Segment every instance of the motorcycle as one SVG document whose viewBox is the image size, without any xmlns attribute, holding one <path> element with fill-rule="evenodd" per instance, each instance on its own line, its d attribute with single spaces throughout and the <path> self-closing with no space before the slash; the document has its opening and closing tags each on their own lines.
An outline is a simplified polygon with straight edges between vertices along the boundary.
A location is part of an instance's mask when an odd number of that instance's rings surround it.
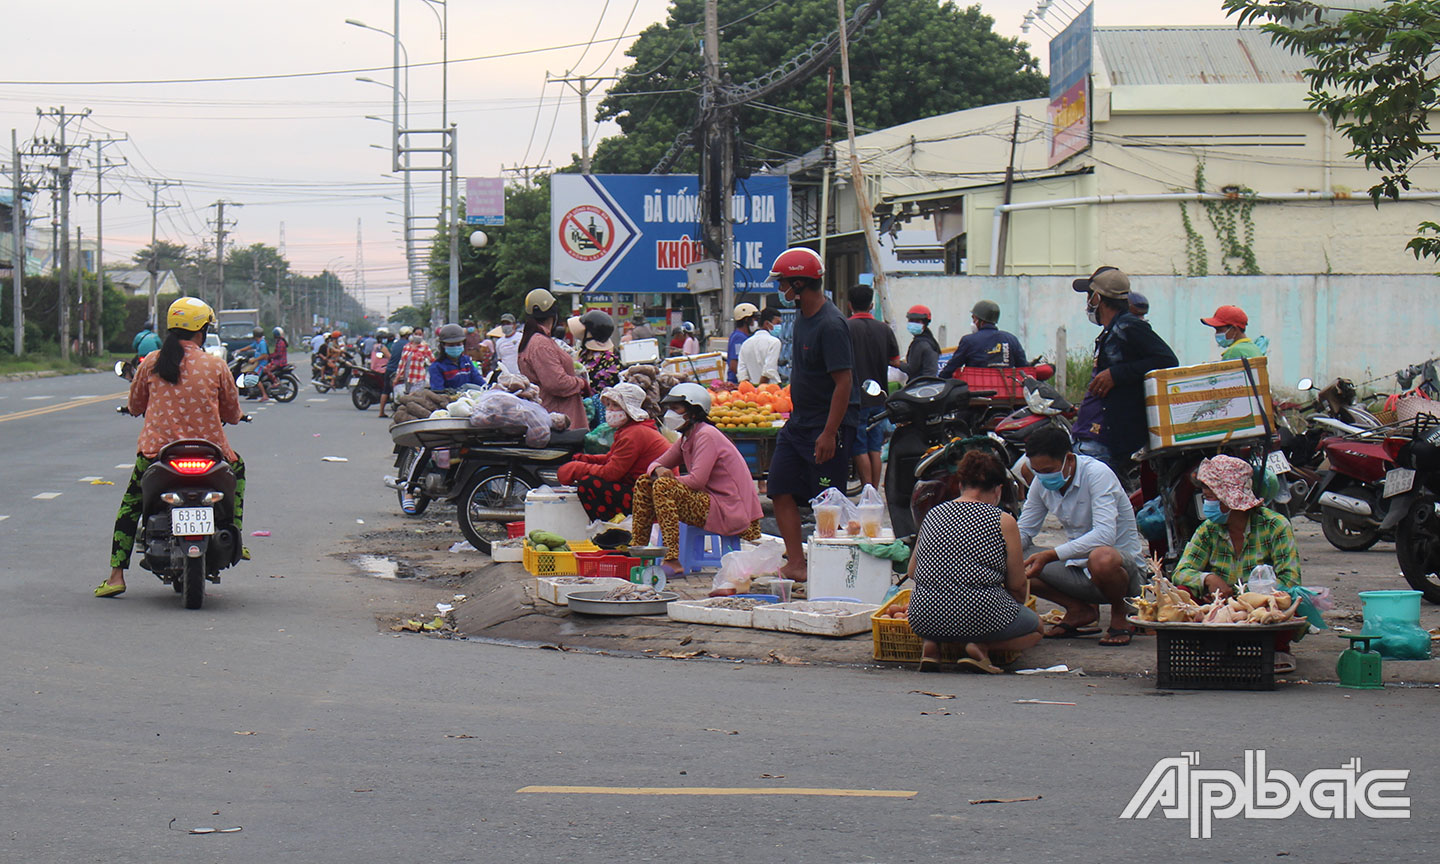
<svg viewBox="0 0 1440 864">
<path fill-rule="evenodd" d="M 318 371 L 312 366 L 312 383 L 318 393 L 324 394 L 332 390 L 343 390 L 350 386 L 352 375 L 357 367 L 344 358 L 337 360 L 334 372 L 329 375 L 325 375 L 323 358 L 322 359 Z"/>
<path fill-rule="evenodd" d="M 1440 421 L 1429 415 L 1422 415 L 1413 421 L 1412 438 L 1394 437 L 1387 439 L 1384 446 L 1396 465 L 1386 473 L 1381 493 L 1389 508 L 1380 529 L 1394 528 L 1397 557 L 1403 575 L 1409 585 L 1420 592 L 1429 603 L 1440 604 Z"/>
<path fill-rule="evenodd" d="M 270 364 L 258 372 L 244 372 L 244 367 L 252 356 L 241 349 L 231 361 L 229 365 L 230 373 L 235 379 L 240 395 L 248 399 L 261 399 L 265 394 L 279 402 L 286 403 L 293 401 L 298 394 L 300 385 L 291 365 L 287 364 L 274 369 Z M 265 385 L 265 393 L 261 391 L 260 385 L 262 378 Z"/>
<path fill-rule="evenodd" d="M 1023 384 L 1025 391 L 1025 405 L 1008 414 L 995 425 L 993 432 L 1002 439 L 1007 449 L 1006 457 L 1015 457 L 1018 464 L 1018 455 L 1024 453 L 1027 440 L 1035 432 L 1045 428 L 1058 427 L 1069 433 L 1077 409 L 1059 391 L 1049 385 L 1028 377 Z M 1007 464 L 1022 499 L 1028 491 L 1029 479 L 1022 471 L 1016 471 L 1014 464 Z"/>
<path fill-rule="evenodd" d="M 134 375 L 143 359 L 143 356 L 137 354 L 132 359 L 121 361 L 117 361 L 114 367 L 115 374 L 119 377 L 127 381 L 133 381 Z"/>
<path fill-rule="evenodd" d="M 1319 477 L 1306 502 L 1306 512 L 1320 521 L 1324 535 L 1333 546 L 1344 551 L 1365 551 L 1383 539 L 1393 539 L 1389 529 L 1381 529 L 1388 515 L 1390 502 L 1383 493 L 1385 477 L 1397 467 L 1392 452 L 1386 447 L 1384 427 L 1342 436 L 1330 436 L 1321 440 L 1319 448 L 1324 460 Z"/>
<path fill-rule="evenodd" d="M 472 427 L 467 418 L 450 419 L 421 419 L 393 425 L 390 430 L 395 447 L 397 475 L 385 478 L 386 485 L 394 488 L 403 507 L 407 496 L 413 500 L 413 515 L 422 514 L 433 499 L 454 502 L 461 532 L 474 548 L 489 555 L 490 539 L 480 529 L 487 522 L 523 519 L 526 493 L 545 485 L 559 486 L 558 469 L 583 448 L 585 431 L 553 432 L 546 447 L 527 447 L 521 434 Z"/>
<path fill-rule="evenodd" d="M 384 371 L 377 371 L 362 367 L 358 367 L 359 375 L 352 392 L 352 403 L 356 409 L 363 411 L 367 410 L 380 399 L 382 393 L 386 392 L 388 385 L 388 379 Z"/>
<path fill-rule="evenodd" d="M 153 573 L 182 596 L 183 608 L 198 609 L 203 605 L 206 580 L 219 584 L 221 571 L 237 564 L 243 557 L 243 542 L 234 520 L 236 478 L 221 449 L 208 441 L 193 439 L 173 442 L 163 447 L 141 477 L 142 505 L 136 539 L 141 551 L 139 566 Z M 117 413 L 129 414 L 125 406 L 120 406 Z M 240 422 L 250 422 L 245 415 Z"/>
</svg>

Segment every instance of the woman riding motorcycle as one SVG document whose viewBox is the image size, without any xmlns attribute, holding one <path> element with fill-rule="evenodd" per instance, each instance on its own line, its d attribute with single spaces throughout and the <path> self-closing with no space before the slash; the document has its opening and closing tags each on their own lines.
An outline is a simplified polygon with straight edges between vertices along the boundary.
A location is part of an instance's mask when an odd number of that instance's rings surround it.
<svg viewBox="0 0 1440 864">
<path fill-rule="evenodd" d="M 582 399 L 590 389 L 586 379 L 576 374 L 574 359 L 549 336 L 558 316 L 557 300 L 548 290 L 537 288 L 528 293 L 525 299 L 526 323 L 518 353 L 519 371 L 540 388 L 541 403 L 548 412 L 565 414 L 571 419 L 570 430 L 586 430 L 590 427 Z"/>
<path fill-rule="evenodd" d="M 183 296 L 170 306 L 167 316 L 167 335 L 159 351 L 146 357 L 136 372 L 130 388 L 127 412 L 145 419 L 139 439 L 137 459 L 117 515 L 113 533 L 110 577 L 93 591 L 96 597 L 116 597 L 126 590 L 124 572 L 129 563 L 142 506 L 141 478 L 163 447 L 178 440 L 203 439 L 221 448 L 235 475 L 234 526 L 240 532 L 245 484 L 244 461 L 231 449 L 221 424 L 240 422 L 242 416 L 237 388 L 226 362 L 203 351 L 204 340 L 215 319 L 212 308 L 197 298 Z"/>
</svg>

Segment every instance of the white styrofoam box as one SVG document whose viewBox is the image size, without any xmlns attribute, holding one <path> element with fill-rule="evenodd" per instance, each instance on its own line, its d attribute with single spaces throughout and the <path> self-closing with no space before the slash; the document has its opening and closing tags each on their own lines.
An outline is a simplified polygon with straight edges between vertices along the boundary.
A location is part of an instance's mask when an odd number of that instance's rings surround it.
<svg viewBox="0 0 1440 864">
<path fill-rule="evenodd" d="M 620 362 L 624 365 L 647 363 L 653 363 L 659 361 L 659 339 L 651 338 L 627 341 L 620 344 Z"/>
<path fill-rule="evenodd" d="M 1266 357 L 1249 358 L 1249 370 L 1238 360 L 1156 370 L 1146 374 L 1144 385 L 1147 420 L 1149 431 L 1148 449 L 1154 451 L 1177 446 L 1224 442 L 1264 436 L 1267 432 L 1267 415 L 1273 416 Z"/>
<path fill-rule="evenodd" d="M 808 545 L 807 596 L 821 597 L 828 596 L 852 597 L 865 603 L 880 604 L 893 583 L 890 561 L 869 555 L 860 550 L 860 544 L 884 543 L 888 541 L 863 538 L 812 538 Z"/>
<path fill-rule="evenodd" d="M 844 637 L 872 630 L 871 615 L 880 608 L 878 604 L 831 601 L 793 601 L 789 603 L 767 605 L 754 609 L 752 627 L 759 629 L 834 637 Z M 813 607 L 842 610 L 841 615 L 808 610 Z"/>
<path fill-rule="evenodd" d="M 568 605 L 568 594 L 578 591 L 608 591 L 620 586 L 630 584 L 627 580 L 605 577 L 591 577 L 585 582 L 560 582 L 559 580 L 582 578 L 573 576 L 544 576 L 536 578 L 536 593 L 539 598 L 555 605 Z"/>
<path fill-rule="evenodd" d="M 525 539 L 521 537 L 491 542 L 491 559 L 497 563 L 523 562 L 523 550 Z"/>
<path fill-rule="evenodd" d="M 713 604 L 726 598 L 705 598 L 696 600 L 677 600 L 667 605 L 667 613 L 670 619 L 681 622 L 738 627 L 752 627 L 753 610 L 743 610 L 720 608 Z"/>
<path fill-rule="evenodd" d="M 576 490 L 571 487 L 550 487 L 527 492 L 525 506 L 525 522 L 527 531 L 542 530 L 553 532 L 563 537 L 568 541 L 588 540 L 587 527 L 590 521 L 578 497 Z"/>
</svg>

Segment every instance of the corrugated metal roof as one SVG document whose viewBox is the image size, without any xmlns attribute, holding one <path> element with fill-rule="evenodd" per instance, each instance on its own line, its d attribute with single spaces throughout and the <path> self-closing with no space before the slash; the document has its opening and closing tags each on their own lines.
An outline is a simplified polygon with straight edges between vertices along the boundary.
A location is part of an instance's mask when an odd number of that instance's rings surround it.
<svg viewBox="0 0 1440 864">
<path fill-rule="evenodd" d="M 1108 71 L 1112 85 L 1275 84 L 1305 83 L 1301 71 L 1310 65 L 1304 57 L 1272 43 L 1268 34 L 1256 27 L 1212 26 L 1191 27 L 1095 28 L 1095 43 Z"/>
</svg>

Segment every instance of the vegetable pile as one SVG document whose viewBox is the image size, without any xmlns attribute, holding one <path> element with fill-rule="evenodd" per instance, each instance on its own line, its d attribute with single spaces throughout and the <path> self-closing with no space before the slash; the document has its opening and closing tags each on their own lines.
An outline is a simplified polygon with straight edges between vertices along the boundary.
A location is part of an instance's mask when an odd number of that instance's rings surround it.
<svg viewBox="0 0 1440 864">
<path fill-rule="evenodd" d="M 528 536 L 533 549 L 538 552 L 569 551 L 568 543 L 565 538 L 552 532 L 538 529 L 530 532 Z"/>
</svg>

